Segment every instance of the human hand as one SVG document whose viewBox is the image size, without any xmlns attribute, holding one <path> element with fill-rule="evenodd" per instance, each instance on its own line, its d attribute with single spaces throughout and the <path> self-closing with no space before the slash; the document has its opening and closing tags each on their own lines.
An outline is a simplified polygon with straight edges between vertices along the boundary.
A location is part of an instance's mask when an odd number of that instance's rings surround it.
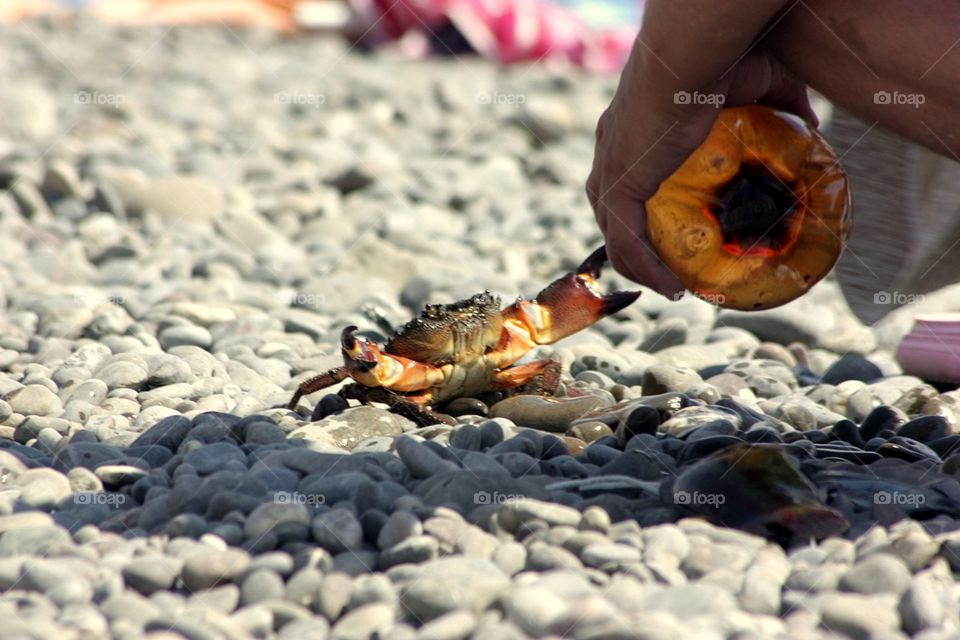
<svg viewBox="0 0 960 640">
<path fill-rule="evenodd" d="M 646 49 L 636 47 L 623 73 L 619 87 L 610 105 L 600 118 L 596 133 L 597 140 L 592 170 L 587 182 L 587 194 L 606 242 L 608 256 L 613 267 L 627 278 L 650 287 L 667 297 L 675 297 L 684 290 L 680 282 L 659 258 L 646 237 L 646 214 L 643 203 L 654 195 L 661 182 L 670 176 L 707 137 L 722 107 L 731 107 L 760 102 L 795 114 L 816 126 L 817 120 L 808 100 L 806 86 L 789 73 L 778 61 L 761 49 L 752 49 L 718 79 L 687 95 L 693 99 L 677 100 L 677 93 L 655 81 L 662 73 L 650 73 L 651 66 L 663 64 Z"/>
</svg>

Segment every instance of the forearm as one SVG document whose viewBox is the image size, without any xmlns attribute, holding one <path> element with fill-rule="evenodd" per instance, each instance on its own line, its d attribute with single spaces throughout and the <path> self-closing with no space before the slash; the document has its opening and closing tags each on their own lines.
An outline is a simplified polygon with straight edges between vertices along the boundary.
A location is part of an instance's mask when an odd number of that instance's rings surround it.
<svg viewBox="0 0 960 640">
<path fill-rule="evenodd" d="M 703 91 L 725 74 L 764 31 L 769 23 L 788 2 L 784 0 L 649 0 L 645 6 L 643 24 L 629 61 L 621 79 L 621 90 L 637 98 L 663 105 L 673 104 L 673 96 L 678 91 Z"/>
</svg>

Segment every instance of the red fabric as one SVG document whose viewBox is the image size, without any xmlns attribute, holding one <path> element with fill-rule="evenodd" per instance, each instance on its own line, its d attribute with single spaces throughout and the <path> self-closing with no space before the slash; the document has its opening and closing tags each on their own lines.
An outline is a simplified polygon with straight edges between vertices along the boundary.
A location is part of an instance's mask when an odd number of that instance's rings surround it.
<svg viewBox="0 0 960 640">
<path fill-rule="evenodd" d="M 356 11 L 368 24 L 367 39 L 375 42 L 397 39 L 411 31 L 433 32 L 448 20 L 460 31 L 475 50 L 485 56 L 502 63 L 559 59 L 594 70 L 613 71 L 620 68 L 628 55 L 637 31 L 637 25 L 629 25 L 619 29 L 591 30 L 573 12 L 544 0 L 350 0 Z"/>
</svg>

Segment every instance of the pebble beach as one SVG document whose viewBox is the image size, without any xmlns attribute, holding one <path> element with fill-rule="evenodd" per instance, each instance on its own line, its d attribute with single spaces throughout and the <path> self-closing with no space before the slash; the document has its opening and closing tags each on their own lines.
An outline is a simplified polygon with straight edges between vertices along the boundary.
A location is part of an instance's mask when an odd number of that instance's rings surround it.
<svg viewBox="0 0 960 640">
<path fill-rule="evenodd" d="M 393 53 L 353 51 L 341 41 L 226 28 L 108 27 L 80 16 L 0 26 L 0 300 L 0 638 L 499 640 L 552 637 L 585 640 L 824 638 L 947 640 L 960 637 L 960 390 L 904 374 L 892 354 L 909 325 L 901 313 L 870 327 L 857 320 L 830 278 L 793 303 L 766 312 L 730 312 L 689 296 L 670 301 L 647 289 L 634 305 L 530 356 L 563 362 L 564 395 L 457 400 L 445 409 L 458 424 L 421 426 L 380 406 L 350 406 L 330 389 L 304 397 L 293 412 L 285 407 L 300 383 L 341 363 L 339 332 L 348 324 L 379 343 L 428 304 L 449 303 L 488 289 L 506 302 L 535 295 L 603 243 L 582 190 L 592 159 L 595 122 L 615 90 L 615 78 L 538 66 L 501 68 L 472 57 L 407 61 Z M 797 526 L 774 527 L 768 515 L 786 500 L 799 500 Z M 817 511 L 831 533 L 818 540 L 800 535 Z M 636 287 L 608 268 L 599 282 L 610 290 Z M 744 461 L 751 444 L 768 455 L 755 468 Z"/>
</svg>

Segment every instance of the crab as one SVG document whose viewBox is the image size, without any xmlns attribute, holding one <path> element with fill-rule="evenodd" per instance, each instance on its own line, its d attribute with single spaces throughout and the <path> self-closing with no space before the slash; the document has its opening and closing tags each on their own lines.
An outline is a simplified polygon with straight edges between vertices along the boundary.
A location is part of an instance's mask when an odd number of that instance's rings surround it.
<svg viewBox="0 0 960 640">
<path fill-rule="evenodd" d="M 544 288 L 533 301 L 521 297 L 502 309 L 500 299 L 487 291 L 451 304 L 428 305 L 421 315 L 405 324 L 383 347 L 356 334 L 357 326 L 344 327 L 339 340 L 344 364 L 301 383 L 287 406 L 293 411 L 302 397 L 351 378 L 354 383 L 343 386 L 339 392 L 341 398 L 358 400 L 362 403 L 379 402 L 423 425 L 449 422 L 449 418 L 431 409 L 459 397 L 471 397 L 487 392 L 554 394 L 559 389 L 561 365 L 557 360 L 542 359 L 520 364 L 516 363 L 536 345 L 551 344 L 631 305 L 640 295 L 640 291 L 616 291 L 605 295 L 598 293 L 595 286 L 607 257 L 602 245 L 578 267 Z"/>
</svg>

